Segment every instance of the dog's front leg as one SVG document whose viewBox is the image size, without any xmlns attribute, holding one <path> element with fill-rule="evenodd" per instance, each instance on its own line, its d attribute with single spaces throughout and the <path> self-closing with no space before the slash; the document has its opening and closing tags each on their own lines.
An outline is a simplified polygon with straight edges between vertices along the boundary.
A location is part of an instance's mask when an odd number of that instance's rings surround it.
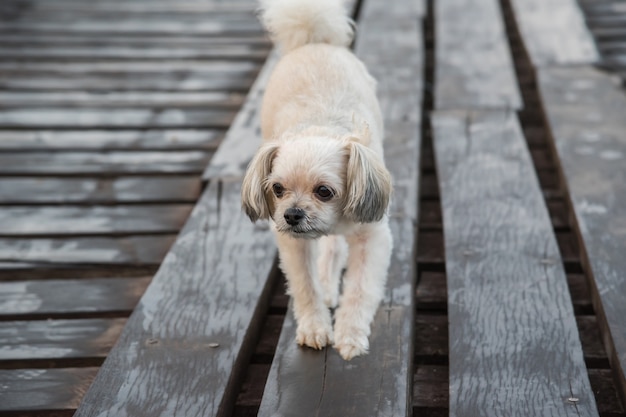
<svg viewBox="0 0 626 417">
<path fill-rule="evenodd" d="M 286 277 L 288 285 L 288 290 L 293 300 L 293 309 L 297 324 L 296 342 L 301 345 L 305 345 L 318 350 L 333 342 L 331 314 L 329 310 L 325 304 L 320 284 L 317 278 L 317 266 L 318 240 L 297 239 L 281 233 L 276 233 L 279 250 L 281 268 Z"/>
<path fill-rule="evenodd" d="M 349 253 L 347 270 L 344 279 L 344 286 L 339 306 L 335 315 L 335 347 L 344 359 L 349 360 L 356 356 L 367 353 L 369 345 L 370 326 L 384 293 L 385 284 L 390 260 L 392 245 L 392 239 L 386 216 L 381 222 L 361 225 L 356 232 L 346 237 L 349 245 Z"/>
</svg>

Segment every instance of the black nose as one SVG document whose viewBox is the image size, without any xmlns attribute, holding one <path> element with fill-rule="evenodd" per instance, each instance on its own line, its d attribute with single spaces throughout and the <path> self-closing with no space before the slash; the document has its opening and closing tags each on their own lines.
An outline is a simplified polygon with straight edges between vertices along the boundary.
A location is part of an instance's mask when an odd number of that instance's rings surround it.
<svg viewBox="0 0 626 417">
<path fill-rule="evenodd" d="M 293 208 L 293 207 L 287 209 L 284 214 L 284 217 L 286 221 L 289 225 L 294 226 L 298 224 L 305 216 L 305 213 L 302 209 L 298 208 Z"/>
</svg>

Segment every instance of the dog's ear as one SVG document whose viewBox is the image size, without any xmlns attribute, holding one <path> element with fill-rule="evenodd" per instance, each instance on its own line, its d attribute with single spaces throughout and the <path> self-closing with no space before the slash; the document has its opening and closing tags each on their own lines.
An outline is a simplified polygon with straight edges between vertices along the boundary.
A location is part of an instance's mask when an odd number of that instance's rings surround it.
<svg viewBox="0 0 626 417">
<path fill-rule="evenodd" d="M 354 222 L 363 223 L 368 223 L 381 220 L 388 206 L 392 190 L 392 182 L 390 174 L 384 165 L 382 158 L 369 148 L 356 141 L 348 141 L 346 145 L 348 151 L 346 199 L 343 211 L 344 215 Z"/>
<path fill-rule="evenodd" d="M 277 143 L 268 143 L 261 146 L 250 163 L 243 180 L 241 196 L 242 202 L 242 208 L 252 221 L 260 219 L 268 219 L 272 214 L 273 203 L 266 187 L 266 179 L 271 172 L 272 167 L 272 163 L 277 154 L 279 147 Z"/>
</svg>

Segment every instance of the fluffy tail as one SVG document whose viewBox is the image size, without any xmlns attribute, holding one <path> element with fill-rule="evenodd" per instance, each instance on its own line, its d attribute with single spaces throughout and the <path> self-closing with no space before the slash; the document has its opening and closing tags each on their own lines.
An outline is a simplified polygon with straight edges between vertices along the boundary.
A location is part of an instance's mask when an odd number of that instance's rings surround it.
<svg viewBox="0 0 626 417">
<path fill-rule="evenodd" d="M 352 40 L 354 23 L 348 16 L 343 4 L 343 0 L 260 0 L 261 21 L 270 33 L 273 41 L 280 46 L 282 52 L 286 53 L 303 45 L 313 43 L 323 43 L 341 46 L 349 46 Z"/>
</svg>

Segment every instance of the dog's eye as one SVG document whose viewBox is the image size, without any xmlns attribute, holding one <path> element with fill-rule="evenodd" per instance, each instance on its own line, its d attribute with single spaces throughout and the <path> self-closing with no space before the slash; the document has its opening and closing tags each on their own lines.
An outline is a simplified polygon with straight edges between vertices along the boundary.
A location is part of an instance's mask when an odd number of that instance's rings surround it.
<svg viewBox="0 0 626 417">
<path fill-rule="evenodd" d="M 281 184 L 277 183 L 275 183 L 274 185 L 273 183 L 272 189 L 275 195 L 275 196 L 279 198 L 283 196 L 284 190 L 283 186 Z"/>
<path fill-rule="evenodd" d="M 333 198 L 334 196 L 334 192 L 329 187 L 322 185 L 317 187 L 314 191 L 314 193 L 317 197 L 319 199 L 322 201 L 327 201 Z"/>
</svg>

